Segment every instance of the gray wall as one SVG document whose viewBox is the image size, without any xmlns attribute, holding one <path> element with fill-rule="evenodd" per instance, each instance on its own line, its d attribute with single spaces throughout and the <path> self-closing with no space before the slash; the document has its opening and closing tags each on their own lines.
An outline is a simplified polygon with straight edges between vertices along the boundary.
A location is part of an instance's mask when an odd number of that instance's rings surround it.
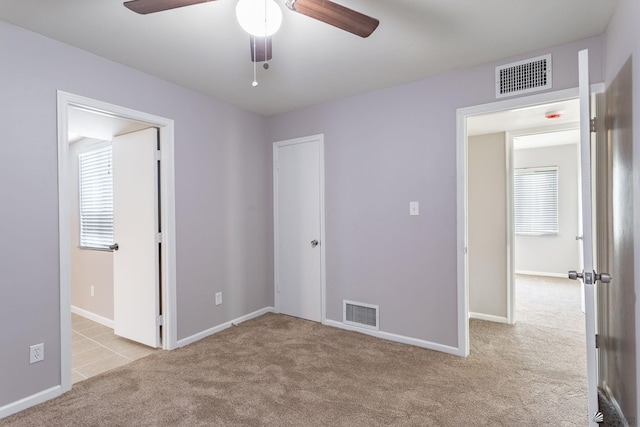
<svg viewBox="0 0 640 427">
<path fill-rule="evenodd" d="M 495 101 L 494 82 L 495 62 L 353 97 L 271 117 L 268 122 L 268 135 L 270 142 L 319 133 L 325 134 L 326 265 L 327 318 L 341 322 L 343 298 L 380 304 L 380 327 L 383 331 L 457 347 L 456 224 L 456 109 Z M 602 81 L 602 37 L 596 37 L 547 50 L 511 58 L 499 64 L 552 52 L 554 90 L 577 87 L 577 50 L 590 48 L 592 82 Z M 419 218 L 408 216 L 408 203 L 413 199 L 421 202 Z"/>
<path fill-rule="evenodd" d="M 605 38 L 605 84 L 609 86 L 630 57 L 640 58 L 640 28 L 637 24 L 640 20 L 640 2 L 633 0 L 619 0 L 615 11 L 610 21 Z M 640 236 L 640 219 L 637 214 L 640 210 L 640 169 L 636 166 L 640 164 L 640 68 L 636 62 L 632 67 L 632 114 L 631 118 L 632 124 L 631 128 L 633 144 L 633 203 L 635 215 L 633 226 L 635 236 Z M 635 307 L 635 337 L 627 337 L 635 346 L 635 355 L 640 354 L 638 334 L 640 330 L 640 308 L 637 297 L 640 293 L 640 239 L 636 238 L 633 244 L 634 269 Z M 624 402 L 627 415 L 636 417 L 635 421 L 637 422 L 640 393 L 636 393 L 635 402 Z M 636 356 L 635 361 L 635 372 L 640 372 L 640 361 Z"/>
<path fill-rule="evenodd" d="M 516 272 L 524 271 L 544 274 L 549 273 L 566 276 L 568 270 L 579 269 L 581 263 L 579 259 L 579 242 L 574 238 L 579 235 L 578 228 L 578 155 L 577 144 L 569 144 L 560 146 L 514 150 L 514 168 L 538 167 L 547 166 L 558 166 L 558 206 L 559 234 L 552 236 L 537 236 L 515 235 L 515 264 Z"/>
<path fill-rule="evenodd" d="M 504 132 L 492 134 L 468 137 L 468 234 L 469 262 L 468 266 L 469 284 L 469 310 L 474 316 L 478 314 L 499 317 L 506 320 L 507 316 L 507 199 L 506 136 Z"/>
<path fill-rule="evenodd" d="M 142 73 L 0 21 L 0 80 L 2 131 L 0 181 L 0 235 L 5 243 L 0 249 L 0 324 L 4 325 L 0 355 L 0 407 L 60 384 L 60 342 L 56 90 L 61 90 L 176 120 L 175 135 L 178 339 L 184 338 L 256 310 L 273 305 L 271 162 L 271 147 L 265 136 L 266 119 Z M 45 361 L 32 365 L 27 362 L 29 345 L 45 342 Z M 224 304 L 214 306 L 215 291 L 224 291 Z"/>
</svg>

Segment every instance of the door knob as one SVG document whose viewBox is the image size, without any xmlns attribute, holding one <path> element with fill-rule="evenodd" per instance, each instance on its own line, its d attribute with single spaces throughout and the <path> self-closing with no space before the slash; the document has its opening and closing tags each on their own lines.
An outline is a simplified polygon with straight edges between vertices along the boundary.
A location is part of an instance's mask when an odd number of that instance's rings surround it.
<svg viewBox="0 0 640 427">
<path fill-rule="evenodd" d="M 596 274 L 598 273 L 595 274 L 595 279 L 596 281 L 599 280 L 603 283 L 610 283 L 611 281 L 611 276 L 607 273 Z"/>
<path fill-rule="evenodd" d="M 119 245 L 116 243 L 113 244 L 108 247 L 108 248 L 113 251 L 117 251 L 119 249 Z"/>
<path fill-rule="evenodd" d="M 315 239 L 310 242 L 311 243 L 311 247 L 314 248 L 319 244 L 318 240 Z"/>
<path fill-rule="evenodd" d="M 583 274 L 575 271 L 569 271 L 568 274 L 568 278 L 572 280 L 575 280 L 579 278 L 581 279 L 583 278 Z"/>
<path fill-rule="evenodd" d="M 590 284 L 594 283 L 599 280 L 601 283 L 610 283 L 612 279 L 609 273 L 603 273 L 599 274 L 594 272 L 593 275 L 586 273 L 586 277 L 585 283 Z M 574 280 L 579 278 L 581 279 L 585 278 L 585 275 L 583 273 L 579 273 L 575 271 L 568 271 L 568 278 Z"/>
</svg>

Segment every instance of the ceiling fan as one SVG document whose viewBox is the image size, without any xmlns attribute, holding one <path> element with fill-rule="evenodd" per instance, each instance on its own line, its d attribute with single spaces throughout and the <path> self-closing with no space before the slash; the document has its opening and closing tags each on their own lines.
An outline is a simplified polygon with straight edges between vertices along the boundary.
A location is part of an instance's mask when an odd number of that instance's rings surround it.
<svg viewBox="0 0 640 427">
<path fill-rule="evenodd" d="M 286 6 L 290 10 L 310 17 L 361 37 L 365 38 L 372 34 L 379 24 L 379 20 L 368 16 L 328 0 L 286 0 Z M 133 11 L 142 14 L 147 14 L 216 0 L 131 0 L 124 2 L 124 6 Z M 256 62 L 262 62 L 270 60 L 272 56 L 271 41 L 271 36 L 262 37 L 251 34 L 251 61 Z M 265 63 L 265 68 L 269 67 Z"/>
</svg>

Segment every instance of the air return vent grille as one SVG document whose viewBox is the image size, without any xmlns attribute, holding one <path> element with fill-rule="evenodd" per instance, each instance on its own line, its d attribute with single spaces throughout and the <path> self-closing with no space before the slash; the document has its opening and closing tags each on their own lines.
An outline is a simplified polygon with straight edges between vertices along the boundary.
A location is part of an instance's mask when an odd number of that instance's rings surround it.
<svg viewBox="0 0 640 427">
<path fill-rule="evenodd" d="M 375 330 L 379 330 L 379 306 L 344 300 L 343 307 L 343 322 L 346 324 Z"/>
<path fill-rule="evenodd" d="M 552 88 L 552 79 L 551 54 L 496 67 L 496 96 L 497 98 L 522 94 Z"/>
</svg>

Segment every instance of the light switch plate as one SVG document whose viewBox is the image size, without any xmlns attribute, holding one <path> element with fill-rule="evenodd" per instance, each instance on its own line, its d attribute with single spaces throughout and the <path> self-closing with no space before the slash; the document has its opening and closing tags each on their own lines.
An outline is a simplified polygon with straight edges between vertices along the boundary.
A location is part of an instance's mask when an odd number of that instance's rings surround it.
<svg viewBox="0 0 640 427">
<path fill-rule="evenodd" d="M 417 201 L 411 201 L 409 205 L 410 209 L 410 216 L 419 215 L 419 202 Z"/>
</svg>

